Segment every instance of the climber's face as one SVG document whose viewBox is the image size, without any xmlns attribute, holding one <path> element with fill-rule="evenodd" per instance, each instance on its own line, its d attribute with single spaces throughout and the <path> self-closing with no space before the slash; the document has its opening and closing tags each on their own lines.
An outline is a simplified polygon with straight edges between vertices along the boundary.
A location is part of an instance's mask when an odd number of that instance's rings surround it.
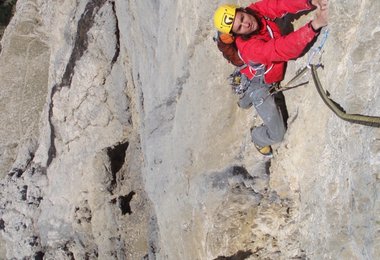
<svg viewBox="0 0 380 260">
<path fill-rule="evenodd" d="M 237 11 L 236 14 L 232 28 L 232 32 L 241 35 L 246 35 L 251 33 L 259 29 L 259 24 L 255 16 L 252 15 L 248 13 L 241 11 Z"/>
</svg>

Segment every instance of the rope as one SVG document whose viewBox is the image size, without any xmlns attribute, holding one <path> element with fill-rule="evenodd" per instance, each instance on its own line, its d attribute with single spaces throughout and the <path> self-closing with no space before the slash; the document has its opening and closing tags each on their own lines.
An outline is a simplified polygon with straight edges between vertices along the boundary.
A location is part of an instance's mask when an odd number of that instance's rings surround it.
<svg viewBox="0 0 380 260">
<path fill-rule="evenodd" d="M 284 91 L 298 86 L 303 84 L 297 85 L 293 87 L 287 87 L 292 83 L 298 79 L 306 73 L 310 69 L 317 91 L 326 105 L 340 118 L 344 120 L 352 123 L 364 125 L 374 127 L 380 127 L 380 117 L 374 116 L 365 115 L 357 114 L 348 114 L 338 103 L 331 99 L 323 88 L 318 76 L 317 69 L 318 67 L 322 67 L 320 60 L 317 65 L 311 63 L 316 55 L 321 53 L 322 49 L 326 42 L 330 31 L 326 28 L 323 33 L 323 36 L 320 43 L 317 47 L 311 49 L 308 56 L 307 65 L 298 72 L 296 74 L 286 85 L 275 91 Z"/>
<path fill-rule="evenodd" d="M 321 83 L 317 72 L 317 68 L 322 66 L 320 62 L 316 65 L 311 64 L 316 54 L 320 54 L 324 45 L 326 42 L 330 31 L 326 28 L 324 31 L 323 36 L 320 43 L 318 47 L 312 49 L 309 55 L 308 60 L 306 67 L 310 69 L 317 91 L 326 105 L 340 118 L 344 120 L 352 123 L 364 125 L 374 127 L 380 127 L 380 117 L 372 116 L 357 114 L 348 114 L 338 103 L 331 99 L 323 88 Z"/>
<path fill-rule="evenodd" d="M 340 118 L 344 120 L 352 123 L 364 125 L 374 127 L 380 127 L 380 117 L 364 115 L 356 114 L 347 114 L 343 108 L 338 104 L 334 101 L 328 97 L 327 93 L 324 91 L 318 76 L 317 71 L 317 66 L 315 65 L 310 65 L 311 69 L 311 73 L 316 87 L 319 94 L 326 105 Z"/>
</svg>

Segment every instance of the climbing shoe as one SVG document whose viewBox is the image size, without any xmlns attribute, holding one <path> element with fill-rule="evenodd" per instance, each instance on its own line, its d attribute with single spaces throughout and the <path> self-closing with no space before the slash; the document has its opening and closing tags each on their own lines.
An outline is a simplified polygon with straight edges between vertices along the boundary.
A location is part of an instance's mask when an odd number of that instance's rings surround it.
<svg viewBox="0 0 380 260">
<path fill-rule="evenodd" d="M 269 146 L 265 146 L 261 147 L 255 144 L 256 149 L 260 152 L 258 153 L 260 153 L 266 157 L 271 157 L 269 158 L 273 157 L 272 149 L 271 146 L 267 145 Z"/>
</svg>

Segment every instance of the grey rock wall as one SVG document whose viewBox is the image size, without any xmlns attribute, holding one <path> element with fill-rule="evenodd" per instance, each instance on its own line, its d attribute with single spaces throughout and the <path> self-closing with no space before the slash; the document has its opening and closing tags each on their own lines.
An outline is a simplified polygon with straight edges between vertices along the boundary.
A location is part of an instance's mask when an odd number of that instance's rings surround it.
<svg viewBox="0 0 380 260">
<path fill-rule="evenodd" d="M 2 232 L 6 242 L 6 258 L 50 259 L 127 258 L 137 259 L 149 254 L 148 230 L 153 213 L 144 189 L 141 176 L 142 156 L 138 132 L 133 128 L 139 125 L 133 118 L 133 89 L 127 89 L 128 81 L 125 76 L 127 69 L 123 64 L 127 62 L 120 56 L 120 34 L 115 2 L 106 1 L 79 2 L 73 1 L 18 1 L 16 16 L 7 30 L 10 35 L 4 37 L 2 59 L 14 60 L 15 64 L 2 62 L 3 67 L 15 72 L 12 77 L 21 78 L 17 81 L 10 79 L 12 87 L 5 85 L 2 89 L 11 93 L 13 97 L 4 97 L 3 104 L 9 108 L 9 113 L 2 114 L 5 118 L 2 122 L 2 145 L 9 156 L 4 159 L 1 198 L 1 210 Z M 14 41 L 9 43 L 9 37 Z"/>
<path fill-rule="evenodd" d="M 0 128 L 1 147 L 0 168 L 3 176 L 10 168 L 15 159 L 19 145 L 29 138 L 38 139 L 39 135 L 39 121 L 46 99 L 49 65 L 50 52 L 47 41 L 47 37 L 45 33 L 40 31 L 40 25 L 41 17 L 38 13 L 38 9 L 32 1 L 20 7 L 18 12 L 21 13 L 14 18 L 9 26 L 11 28 L 6 31 L 1 44 L 2 48 L 0 59 L 1 83 L 1 124 Z"/>
<path fill-rule="evenodd" d="M 62 1 L 18 0 L 16 13 L 1 42 L 0 67 L 1 78 L 0 151 L 0 227 L 5 251 L 0 258 L 37 259 L 373 259 L 379 258 L 379 201 L 380 133 L 378 129 L 348 123 L 340 120 L 324 105 L 311 82 L 310 73 L 300 80 L 310 80 L 307 85 L 285 93 L 289 113 L 288 130 L 283 143 L 275 146 L 275 157 L 269 162 L 259 155 L 250 141 L 249 128 L 260 123 L 254 111 L 239 109 L 236 104 L 237 99 L 225 81 L 234 68 L 225 62 L 212 41 L 214 31 L 211 20 L 212 14 L 219 2 L 190 1 Z M 321 58 L 324 68 L 318 71 L 323 85 L 335 100 L 351 113 L 380 115 L 379 92 L 377 87 L 380 52 L 378 46 L 380 5 L 374 0 L 330 2 L 330 33 Z M 289 63 L 286 81 L 306 64 L 307 55 Z M 295 29 L 312 18 L 312 13 L 294 22 Z M 238 1 L 244 6 L 250 1 Z"/>
</svg>

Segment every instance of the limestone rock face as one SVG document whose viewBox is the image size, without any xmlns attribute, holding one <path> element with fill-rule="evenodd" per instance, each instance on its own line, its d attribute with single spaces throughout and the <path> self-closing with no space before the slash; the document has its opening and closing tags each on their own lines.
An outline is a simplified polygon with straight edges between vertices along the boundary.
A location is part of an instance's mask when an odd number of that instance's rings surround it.
<svg viewBox="0 0 380 260">
<path fill-rule="evenodd" d="M 0 258 L 15 259 L 284 259 L 375 259 L 380 257 L 380 205 L 379 201 L 380 165 L 380 131 L 376 128 L 353 124 L 340 120 L 323 103 L 313 85 L 310 73 L 300 79 L 311 83 L 285 93 L 289 115 L 288 128 L 284 142 L 273 147 L 276 155 L 269 162 L 259 155 L 250 141 L 249 128 L 261 123 L 254 110 L 241 110 L 226 80 L 233 67 L 225 62 L 212 40 L 214 34 L 212 16 L 218 2 L 197 1 L 18 0 L 16 13 L 1 40 L 0 69 L 1 78 L 0 103 L 2 110 L 0 117 L 0 228 L 2 235 Z M 331 1 L 329 35 L 320 59 L 325 68 L 318 71 L 322 83 L 333 99 L 350 113 L 380 115 L 379 83 L 380 34 L 378 21 L 380 2 L 368 0 L 358 1 L 349 0 L 344 2 Z M 286 80 L 306 64 L 307 55 L 289 63 Z M 295 29 L 314 17 L 311 12 L 294 22 Z M 251 1 L 238 1 L 247 6 Z"/>
<path fill-rule="evenodd" d="M 7 155 L 1 167 L 9 168 L 1 183 L 2 189 L 1 202 L 3 206 L 1 215 L 3 235 L 6 241 L 6 257 L 64 259 L 73 257 L 77 259 L 96 258 L 140 258 L 148 254 L 148 226 L 156 223 L 149 220 L 152 216 L 150 203 L 142 184 L 142 164 L 143 160 L 138 130 L 139 120 L 133 121 L 133 88 L 128 89 L 127 71 L 120 50 L 120 34 L 115 2 L 103 1 L 78 2 L 74 1 L 19 1 L 16 14 L 3 41 L 2 60 L 15 60 L 14 64 L 3 62 L 2 66 L 15 73 L 4 74 L 14 86 L 3 85 L 2 91 L 7 94 L 3 103 L 10 112 L 2 115 L 2 146 Z M 13 165 L 8 163 L 13 157 Z"/>
</svg>

